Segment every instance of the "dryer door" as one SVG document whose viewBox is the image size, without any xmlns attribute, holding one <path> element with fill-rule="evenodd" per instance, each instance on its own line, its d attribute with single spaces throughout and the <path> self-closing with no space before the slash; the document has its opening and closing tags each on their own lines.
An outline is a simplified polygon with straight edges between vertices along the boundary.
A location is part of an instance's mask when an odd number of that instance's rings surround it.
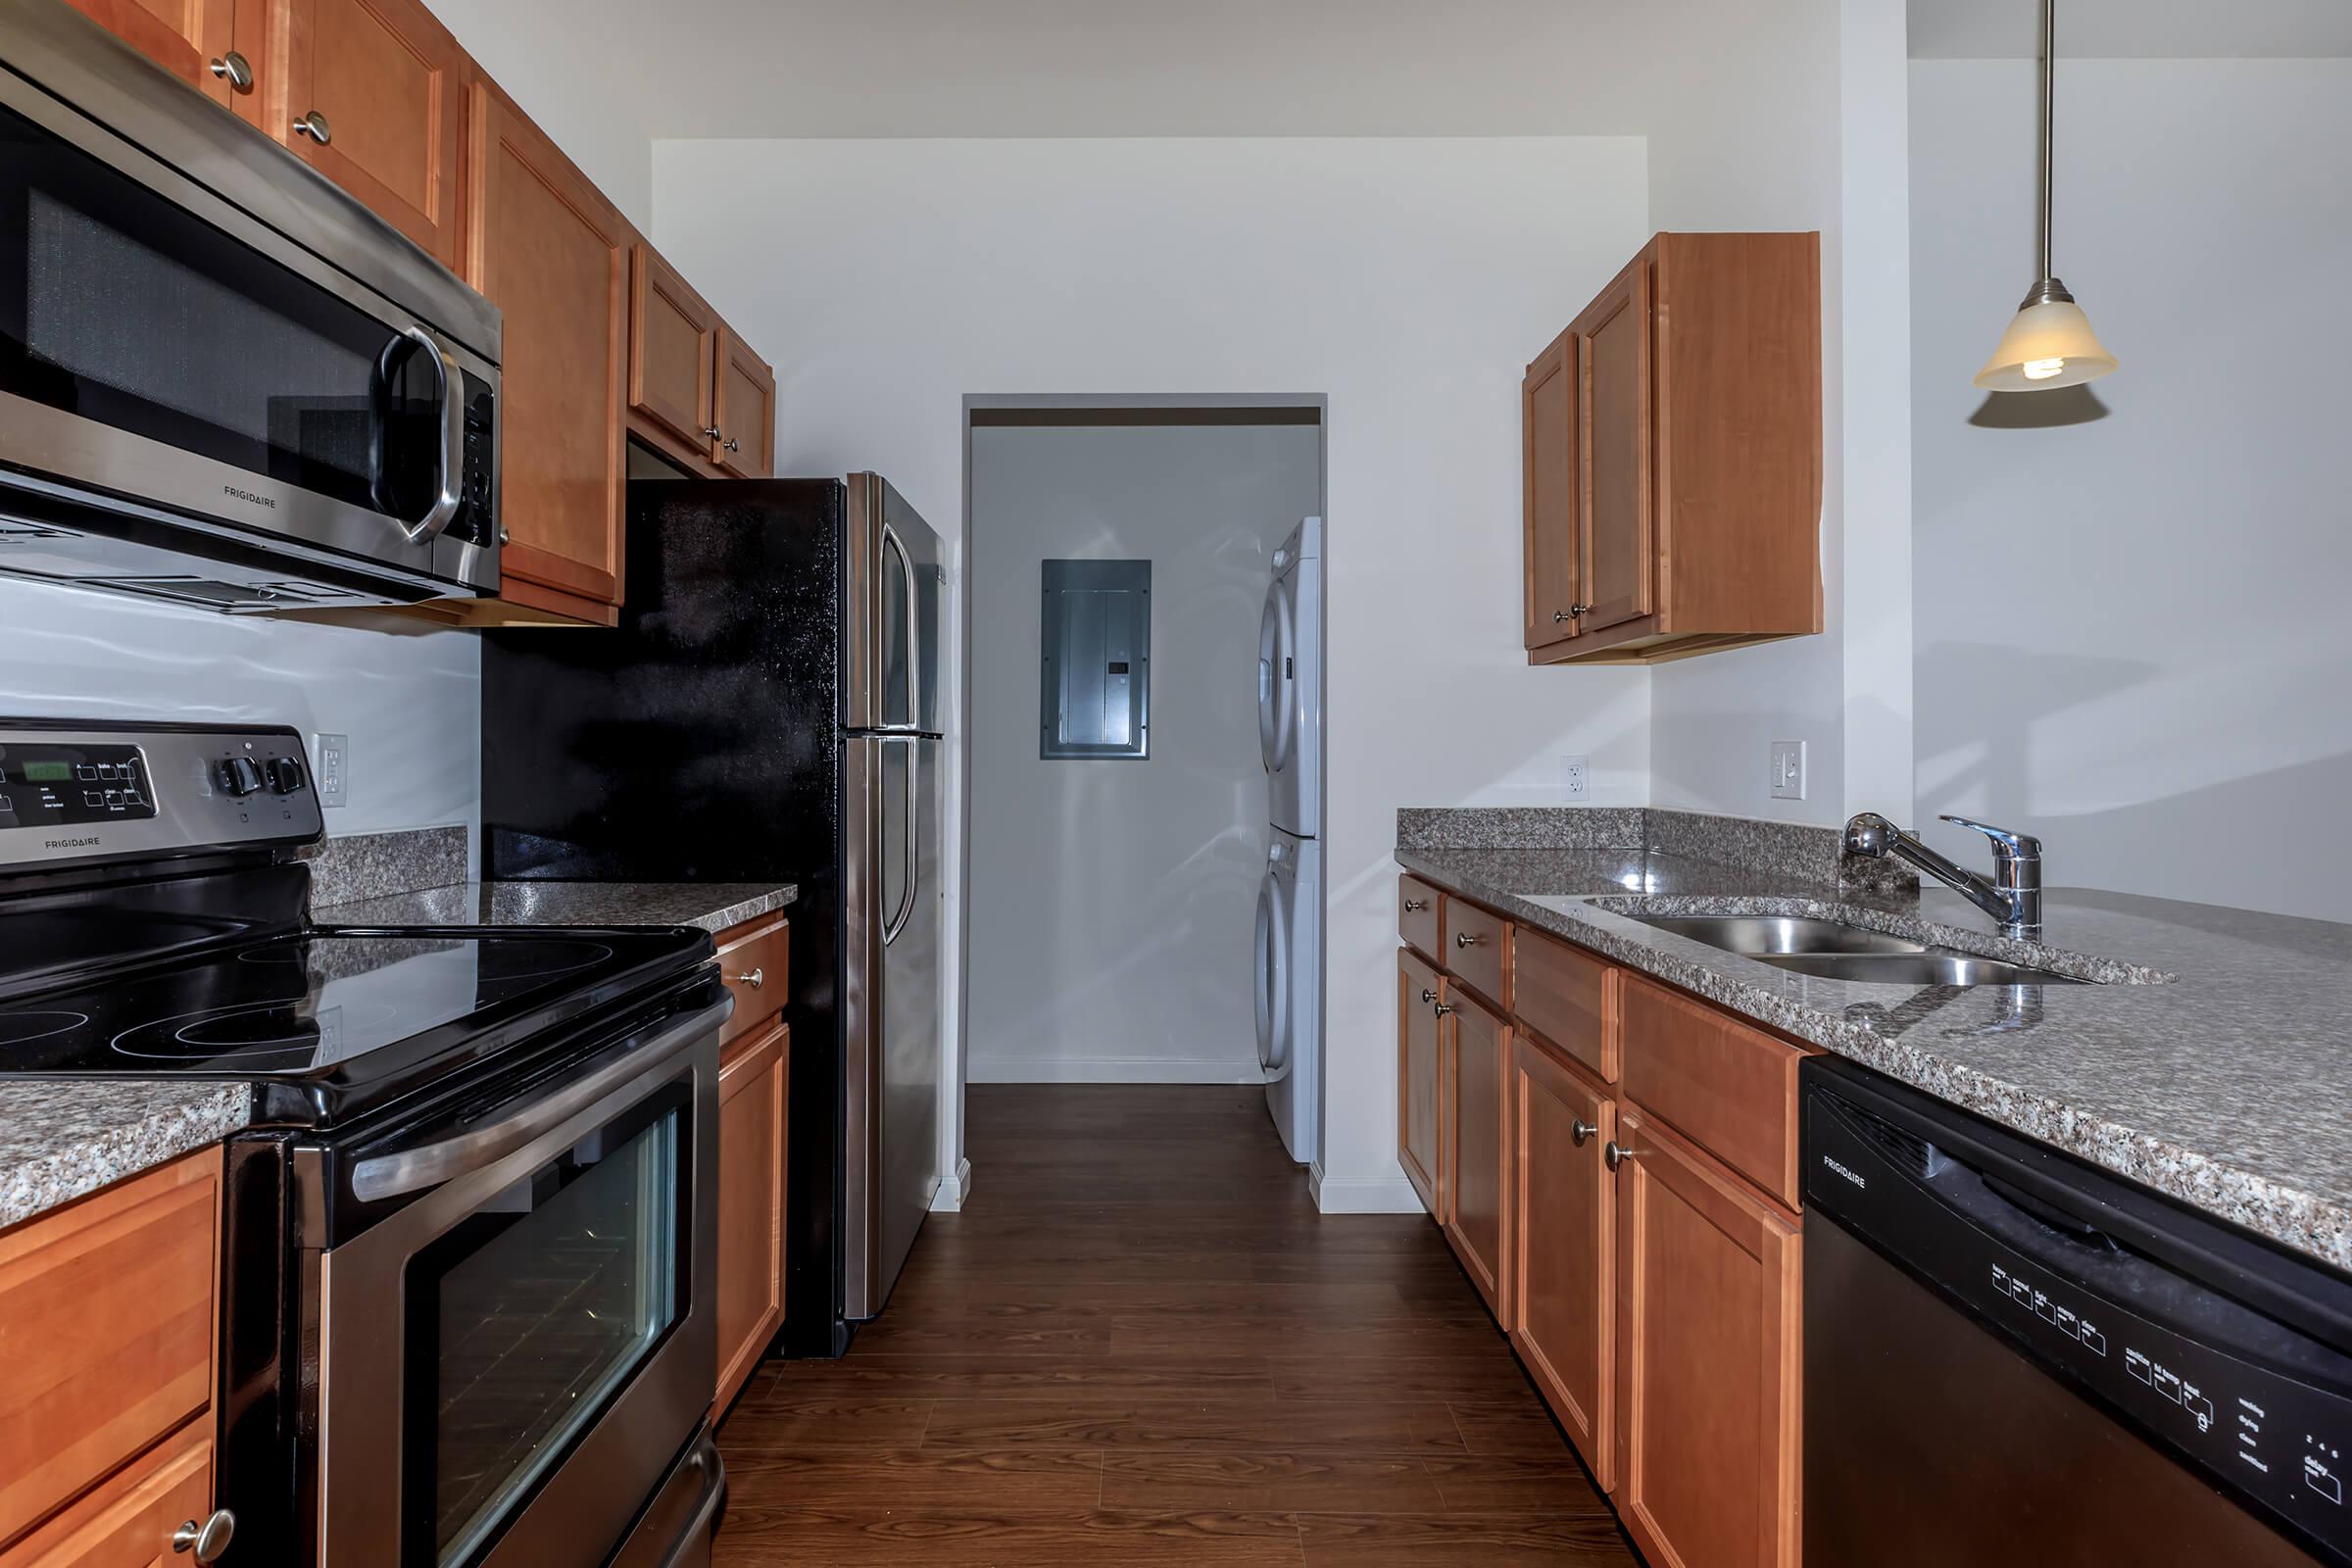
<svg viewBox="0 0 2352 1568">
<path fill-rule="evenodd" d="M 1293 610 L 1286 582 L 1279 579 L 1270 585 L 1261 619 L 1258 675 L 1259 727 L 1264 767 L 1270 775 L 1289 766 L 1294 746 L 1296 688 L 1295 634 Z"/>
<path fill-rule="evenodd" d="M 1258 1058 L 1270 1082 L 1289 1074 L 1292 1053 L 1290 911 L 1287 889 L 1276 870 L 1270 868 L 1261 884 L 1255 918 L 1256 979 L 1254 994 Z"/>
</svg>

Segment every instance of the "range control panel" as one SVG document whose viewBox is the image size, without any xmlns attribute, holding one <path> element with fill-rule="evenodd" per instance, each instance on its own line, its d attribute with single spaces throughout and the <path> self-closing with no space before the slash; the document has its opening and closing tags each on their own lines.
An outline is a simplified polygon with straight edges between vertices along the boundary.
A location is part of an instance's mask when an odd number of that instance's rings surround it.
<svg viewBox="0 0 2352 1568">
<path fill-rule="evenodd" d="M 301 736 L 291 729 L 103 725 L 70 727 L 53 720 L 0 721 L 0 871 L 41 869 L 84 862 L 174 858 L 210 850 L 310 842 L 319 836 L 322 822 Z"/>
</svg>

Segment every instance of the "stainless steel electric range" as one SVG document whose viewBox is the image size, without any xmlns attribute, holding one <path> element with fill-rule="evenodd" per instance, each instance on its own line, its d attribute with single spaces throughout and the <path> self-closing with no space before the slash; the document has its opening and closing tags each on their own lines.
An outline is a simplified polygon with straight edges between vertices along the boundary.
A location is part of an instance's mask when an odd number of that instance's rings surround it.
<svg viewBox="0 0 2352 1568">
<path fill-rule="evenodd" d="M 219 1497 L 237 1519 L 222 1564 L 349 1568 L 584 1568 L 706 1563 L 724 1482 L 707 1427 L 716 1360 L 711 1301 L 718 1028 L 730 1007 L 706 934 L 690 931 L 318 928 L 308 919 L 309 869 L 293 853 L 322 835 L 299 735 L 290 730 L 0 719 L 0 1074 L 93 1080 L 207 1079 L 250 1084 L 253 1125 L 229 1144 L 224 1227 Z"/>
</svg>

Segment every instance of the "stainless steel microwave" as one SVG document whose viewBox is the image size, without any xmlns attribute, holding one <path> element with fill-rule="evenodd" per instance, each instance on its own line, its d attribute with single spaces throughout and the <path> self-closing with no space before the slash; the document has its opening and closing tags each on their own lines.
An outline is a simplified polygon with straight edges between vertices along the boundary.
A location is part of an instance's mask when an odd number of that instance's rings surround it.
<svg viewBox="0 0 2352 1568">
<path fill-rule="evenodd" d="M 57 0 L 0 0 L 0 572 L 236 612 L 404 603 L 497 590 L 501 316 L 484 298 L 297 157 Z"/>
</svg>

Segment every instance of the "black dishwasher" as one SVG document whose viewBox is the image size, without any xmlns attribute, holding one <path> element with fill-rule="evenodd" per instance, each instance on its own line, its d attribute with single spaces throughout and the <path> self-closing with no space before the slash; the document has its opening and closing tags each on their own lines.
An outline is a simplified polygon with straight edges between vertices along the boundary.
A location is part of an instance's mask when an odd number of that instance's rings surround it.
<svg viewBox="0 0 2352 1568">
<path fill-rule="evenodd" d="M 2352 1287 L 2343 1275 L 1837 1057 L 1803 1063 L 1804 1332 L 1804 1560 L 1808 1568 L 1975 1568 L 1979 1565 L 2352 1564 L 2344 1449 L 2352 1441 Z"/>
</svg>

